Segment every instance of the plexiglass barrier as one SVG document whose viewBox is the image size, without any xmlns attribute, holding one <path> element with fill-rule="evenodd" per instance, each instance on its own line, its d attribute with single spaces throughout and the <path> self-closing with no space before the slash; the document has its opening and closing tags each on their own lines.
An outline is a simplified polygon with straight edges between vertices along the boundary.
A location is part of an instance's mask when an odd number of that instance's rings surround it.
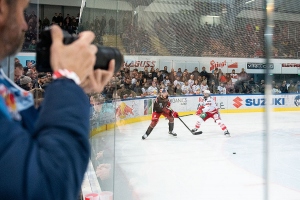
<svg viewBox="0 0 300 200">
<path fill-rule="evenodd" d="M 118 48 L 124 56 L 124 64 L 121 69 L 112 79 L 101 94 L 89 94 L 91 109 L 90 123 L 91 127 L 91 170 L 96 178 L 96 182 L 90 183 L 92 190 L 100 195 L 100 199 L 131 200 L 151 199 L 156 200 L 179 199 L 265 199 L 282 199 L 291 200 L 300 198 L 299 172 L 300 164 L 297 158 L 300 152 L 299 140 L 300 70 L 299 49 L 300 5 L 299 1 L 264 1 L 260 0 L 220 1 L 199 1 L 189 0 L 177 1 L 129 0 L 125 1 L 91 0 L 82 2 L 82 8 L 62 7 L 64 18 L 62 26 L 65 30 L 76 34 L 86 30 L 92 30 L 96 36 L 94 44 Z M 31 4 L 27 13 L 28 23 L 32 25 L 27 33 L 22 53 L 17 56 L 24 67 L 35 63 L 33 30 L 38 36 L 38 31 L 51 24 L 52 16 L 47 16 L 47 5 Z M 177 137 L 169 134 L 169 122 L 167 118 L 161 117 L 148 138 L 141 140 L 153 118 L 153 107 L 156 97 L 163 90 L 167 90 L 170 96 L 171 108 L 179 113 L 180 118 L 174 118 L 174 127 Z M 223 127 L 217 120 L 209 119 L 201 123 L 202 135 L 193 135 L 191 131 L 199 118 L 195 113 L 203 98 L 203 92 L 209 89 L 213 100 L 216 101 L 220 119 L 230 133 L 231 137 L 225 137 Z M 33 26 L 36 14 L 41 17 L 40 26 Z M 66 12 L 73 12 L 75 16 L 66 21 Z M 36 9 L 43 12 L 32 12 Z"/>
</svg>

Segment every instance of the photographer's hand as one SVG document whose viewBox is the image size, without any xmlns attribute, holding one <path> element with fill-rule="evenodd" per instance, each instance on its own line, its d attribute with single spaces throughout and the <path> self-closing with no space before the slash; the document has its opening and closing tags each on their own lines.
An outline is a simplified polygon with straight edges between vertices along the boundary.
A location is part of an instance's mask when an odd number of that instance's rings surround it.
<svg viewBox="0 0 300 200">
<path fill-rule="evenodd" d="M 94 70 L 92 74 L 88 76 L 88 77 L 85 81 L 81 83 L 81 87 L 83 88 L 86 93 L 96 92 L 98 93 L 102 92 L 104 88 L 111 79 L 113 77 L 115 65 L 115 60 L 111 60 L 109 63 L 109 65 L 108 70 L 102 70 L 100 69 Z"/>
<path fill-rule="evenodd" d="M 68 45 L 63 45 L 63 34 L 61 29 L 57 25 L 53 25 L 51 29 L 52 43 L 51 47 L 50 60 L 51 67 L 54 72 L 60 69 L 66 69 L 73 72 L 77 74 L 81 82 L 85 81 L 87 77 L 93 73 L 93 69 L 96 59 L 95 55 L 97 51 L 97 47 L 91 44 L 95 36 L 93 32 L 89 31 L 82 32 L 77 40 L 72 43 Z"/>
</svg>

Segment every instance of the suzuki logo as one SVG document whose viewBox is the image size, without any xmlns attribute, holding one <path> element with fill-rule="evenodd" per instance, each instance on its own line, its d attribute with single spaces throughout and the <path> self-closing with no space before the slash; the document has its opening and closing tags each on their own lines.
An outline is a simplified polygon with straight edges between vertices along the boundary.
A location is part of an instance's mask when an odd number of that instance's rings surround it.
<svg viewBox="0 0 300 200">
<path fill-rule="evenodd" d="M 241 107 L 243 104 L 240 102 L 244 101 L 239 97 L 235 97 L 237 98 L 233 99 L 234 104 L 232 105 L 235 106 L 237 108 Z"/>
</svg>

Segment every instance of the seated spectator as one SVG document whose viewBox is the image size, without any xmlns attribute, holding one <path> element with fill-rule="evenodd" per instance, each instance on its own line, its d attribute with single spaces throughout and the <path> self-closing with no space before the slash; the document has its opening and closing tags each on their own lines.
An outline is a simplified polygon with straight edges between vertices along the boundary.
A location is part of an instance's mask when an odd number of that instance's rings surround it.
<svg viewBox="0 0 300 200">
<path fill-rule="evenodd" d="M 227 92 L 225 85 L 224 87 L 224 83 L 220 83 L 220 84 L 217 89 L 219 94 L 226 94 L 226 90 Z"/>
<path fill-rule="evenodd" d="M 210 85 L 209 88 L 210 92 L 213 94 L 217 94 L 218 92 L 218 88 L 215 83 L 216 82 L 212 80 Z"/>
<path fill-rule="evenodd" d="M 200 86 L 201 90 L 202 95 L 204 91 L 209 89 L 208 84 L 207 86 L 207 81 L 205 80 L 203 81 L 202 82 Z"/>
<path fill-rule="evenodd" d="M 288 88 L 288 93 L 297 93 L 297 89 L 294 83 L 290 83 L 289 87 Z"/>
<path fill-rule="evenodd" d="M 147 91 L 148 95 L 152 96 L 156 96 L 157 95 L 159 90 L 158 91 L 157 85 L 155 81 L 153 81 L 151 86 L 149 87 Z"/>
<path fill-rule="evenodd" d="M 30 45 L 29 43 L 28 50 L 30 50 L 35 51 L 36 49 L 36 40 L 34 39 L 32 39 Z"/>
<path fill-rule="evenodd" d="M 137 96 L 143 96 L 142 86 L 141 86 L 139 81 L 137 81 L 133 91 L 135 92 Z"/>
<path fill-rule="evenodd" d="M 179 96 L 183 95 L 182 88 L 181 90 L 181 85 L 179 84 L 177 84 L 176 89 L 176 95 Z"/>
<path fill-rule="evenodd" d="M 192 90 L 189 84 L 188 85 L 188 81 L 186 81 L 185 80 L 184 85 L 182 85 L 181 89 L 183 94 L 186 95 L 188 95 L 192 93 Z"/>
<path fill-rule="evenodd" d="M 277 94 L 282 93 L 280 90 L 278 85 L 276 84 L 274 88 L 272 88 L 272 92 L 273 94 Z"/>
<path fill-rule="evenodd" d="M 142 92 L 143 96 L 148 96 L 147 89 L 148 91 L 149 85 L 147 81 L 146 84 L 145 82 L 142 88 Z"/>
<path fill-rule="evenodd" d="M 279 88 L 282 94 L 283 93 L 288 93 L 288 90 L 286 85 L 286 81 L 283 81 L 283 82 L 280 88 Z"/>
<path fill-rule="evenodd" d="M 173 84 L 169 83 L 168 82 L 167 88 L 168 86 L 168 91 L 169 95 L 173 96 L 174 94 L 175 96 L 175 86 Z"/>
<path fill-rule="evenodd" d="M 243 82 L 240 88 L 240 93 L 247 94 L 251 93 L 251 89 L 246 82 Z"/>
</svg>

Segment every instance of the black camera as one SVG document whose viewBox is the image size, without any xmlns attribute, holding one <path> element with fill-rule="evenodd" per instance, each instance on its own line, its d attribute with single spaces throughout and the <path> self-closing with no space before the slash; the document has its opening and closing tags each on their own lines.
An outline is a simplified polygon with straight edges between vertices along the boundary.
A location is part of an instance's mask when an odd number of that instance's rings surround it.
<svg viewBox="0 0 300 200">
<path fill-rule="evenodd" d="M 38 43 L 37 42 L 36 53 L 36 68 L 38 72 L 52 72 L 52 70 L 50 64 L 50 47 L 52 43 L 51 33 L 51 29 L 45 29 L 45 30 L 41 32 Z M 123 56 L 117 48 L 108 47 L 100 46 L 97 45 L 98 51 L 96 54 L 96 62 L 94 68 L 95 69 L 100 69 L 107 70 L 110 60 L 115 59 L 115 73 L 119 71 L 124 62 L 124 60 Z M 67 31 L 63 31 L 64 38 L 63 39 L 63 43 L 66 44 L 70 44 L 74 41 L 78 39 L 78 37 L 73 35 L 70 35 Z"/>
</svg>

